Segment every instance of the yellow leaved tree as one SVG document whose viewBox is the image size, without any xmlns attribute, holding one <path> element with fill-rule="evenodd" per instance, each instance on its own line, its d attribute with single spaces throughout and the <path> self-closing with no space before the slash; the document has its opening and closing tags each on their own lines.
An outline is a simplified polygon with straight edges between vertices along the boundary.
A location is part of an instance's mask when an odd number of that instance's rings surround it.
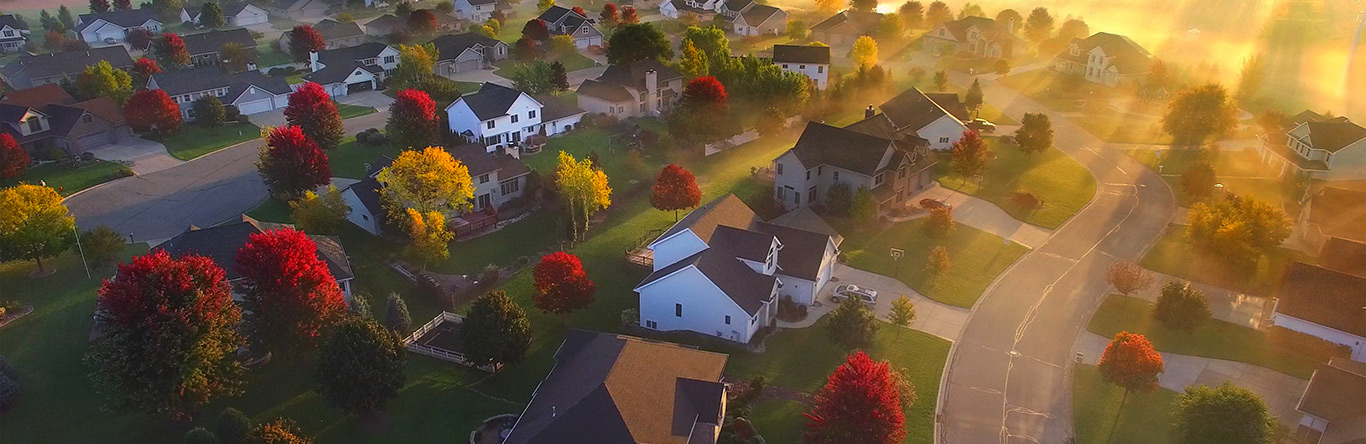
<svg viewBox="0 0 1366 444">
<path fill-rule="evenodd" d="M 408 210 L 413 209 L 424 215 L 434 212 L 440 213 L 444 216 L 462 213 L 470 209 L 474 191 L 468 168 L 440 147 L 428 147 L 420 151 L 409 150 L 404 152 L 389 166 L 382 169 L 376 179 L 382 185 L 381 194 L 385 208 L 391 221 L 404 225 L 409 218 Z"/>
<path fill-rule="evenodd" d="M 606 174 L 599 169 L 594 168 L 590 159 L 578 160 L 568 153 L 561 151 L 555 173 L 556 186 L 570 213 L 574 229 L 574 241 L 580 240 L 582 234 L 586 232 L 592 216 L 599 210 L 607 208 L 611 203 L 611 191 Z"/>
<path fill-rule="evenodd" d="M 409 256 L 422 264 L 424 270 L 429 263 L 444 261 L 449 257 L 448 244 L 454 239 L 454 233 L 447 229 L 444 216 L 438 212 L 434 211 L 423 214 L 412 208 L 406 210 L 408 219 L 406 225 L 411 242 L 408 247 Z"/>
<path fill-rule="evenodd" d="M 871 36 L 863 36 L 855 41 L 851 50 L 850 57 L 858 66 L 871 66 L 877 64 L 878 58 L 878 48 L 877 43 Z"/>
<path fill-rule="evenodd" d="M 0 261 L 17 260 L 34 260 L 37 264 L 39 271 L 43 270 L 42 258 L 55 256 L 66 250 L 75 238 L 74 220 L 57 191 L 49 187 L 29 184 L 20 184 L 9 188 L 0 189 L 0 236 Z"/>
</svg>

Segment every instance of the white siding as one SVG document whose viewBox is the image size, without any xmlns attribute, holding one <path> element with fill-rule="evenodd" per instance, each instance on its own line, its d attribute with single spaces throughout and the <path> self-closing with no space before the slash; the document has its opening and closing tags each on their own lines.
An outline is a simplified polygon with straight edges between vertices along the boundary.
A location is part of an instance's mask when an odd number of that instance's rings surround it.
<svg viewBox="0 0 1366 444">
<path fill-rule="evenodd" d="M 638 289 L 640 293 L 640 322 L 642 326 L 655 325 L 655 329 L 663 331 L 686 330 L 719 337 L 747 344 L 756 331 L 764 325 L 764 319 L 758 319 L 751 323 L 751 316 L 720 290 L 696 268 L 690 266 L 672 275 L 660 279 Z M 682 316 L 676 316 L 676 304 L 682 305 Z M 725 324 L 725 316 L 731 316 L 731 324 Z"/>
<path fill-rule="evenodd" d="M 953 144 L 962 138 L 962 134 L 969 129 L 965 125 L 954 117 L 947 114 L 916 131 L 917 135 L 929 141 L 929 145 L 931 149 L 940 150 L 946 150 L 951 148 Z"/>
<path fill-rule="evenodd" d="M 814 81 L 817 89 L 825 89 L 828 83 L 829 65 L 825 64 L 808 64 L 789 62 L 779 62 L 775 61 L 774 63 L 779 65 L 784 72 L 796 72 L 805 75 Z"/>
<path fill-rule="evenodd" d="M 688 228 L 662 241 L 657 241 L 649 247 L 654 253 L 654 270 L 658 270 L 708 248 L 706 244 Z"/>
<path fill-rule="evenodd" d="M 384 217 L 381 215 L 375 215 L 370 213 L 353 190 L 348 187 L 342 194 L 344 201 L 351 210 L 347 217 L 349 221 L 368 232 L 375 235 L 379 235 L 379 222 L 376 217 Z"/>
<path fill-rule="evenodd" d="M 1352 349 L 1352 359 L 1357 361 L 1366 362 L 1366 338 L 1315 323 L 1290 316 L 1278 312 L 1273 315 L 1272 320 L 1273 324 L 1287 329 L 1314 336 L 1330 342 L 1347 346 Z"/>
</svg>

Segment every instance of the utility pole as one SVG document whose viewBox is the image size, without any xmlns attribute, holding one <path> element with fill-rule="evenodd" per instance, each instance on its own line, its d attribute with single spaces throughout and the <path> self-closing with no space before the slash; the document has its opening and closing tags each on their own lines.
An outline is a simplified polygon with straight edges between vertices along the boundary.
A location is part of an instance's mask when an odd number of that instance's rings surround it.
<svg viewBox="0 0 1366 444">
<path fill-rule="evenodd" d="M 76 242 L 78 246 L 78 250 L 81 255 L 83 265 L 88 279 L 91 279 L 92 277 L 83 249 L 80 238 L 80 235 L 73 223 L 73 233 L 75 236 Z"/>
</svg>

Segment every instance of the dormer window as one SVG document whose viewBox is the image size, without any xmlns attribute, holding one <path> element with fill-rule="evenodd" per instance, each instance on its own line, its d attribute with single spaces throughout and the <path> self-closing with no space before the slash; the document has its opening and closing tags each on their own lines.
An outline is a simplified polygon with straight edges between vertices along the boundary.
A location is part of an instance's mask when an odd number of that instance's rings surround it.
<svg viewBox="0 0 1366 444">
<path fill-rule="evenodd" d="M 1072 46 L 1070 50 L 1071 55 L 1074 56 L 1079 56 L 1080 52 L 1079 48 L 1075 46 Z"/>
<path fill-rule="evenodd" d="M 15 36 L 15 32 L 11 29 L 5 29 L 4 32 L 4 36 L 7 37 L 11 37 Z"/>
<path fill-rule="evenodd" d="M 85 114 L 81 117 L 83 122 L 88 124 L 93 122 L 93 116 L 89 114 Z"/>
<path fill-rule="evenodd" d="M 30 117 L 27 122 L 28 123 L 29 131 L 33 133 L 42 131 L 42 126 L 40 118 L 36 117 Z"/>
</svg>

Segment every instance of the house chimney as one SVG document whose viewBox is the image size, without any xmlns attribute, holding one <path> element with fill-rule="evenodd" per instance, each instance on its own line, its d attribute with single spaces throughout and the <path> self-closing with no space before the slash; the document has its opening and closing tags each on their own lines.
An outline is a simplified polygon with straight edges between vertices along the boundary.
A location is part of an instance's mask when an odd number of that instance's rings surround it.
<svg viewBox="0 0 1366 444">
<path fill-rule="evenodd" d="M 310 71 L 317 71 L 321 69 L 318 65 L 318 51 L 310 51 L 309 57 L 310 65 Z"/>
<path fill-rule="evenodd" d="M 1006 28 L 1007 33 L 1013 35 L 1015 30 L 1015 26 L 1014 19 L 1012 18 L 1007 21 Z"/>
<path fill-rule="evenodd" d="M 865 119 L 873 117 L 875 115 L 875 111 L 873 105 L 869 104 L 865 110 L 865 114 L 864 115 Z"/>
<path fill-rule="evenodd" d="M 655 69 L 650 69 L 645 72 L 646 103 L 647 110 L 652 115 L 655 111 L 658 96 L 657 72 Z"/>
</svg>

